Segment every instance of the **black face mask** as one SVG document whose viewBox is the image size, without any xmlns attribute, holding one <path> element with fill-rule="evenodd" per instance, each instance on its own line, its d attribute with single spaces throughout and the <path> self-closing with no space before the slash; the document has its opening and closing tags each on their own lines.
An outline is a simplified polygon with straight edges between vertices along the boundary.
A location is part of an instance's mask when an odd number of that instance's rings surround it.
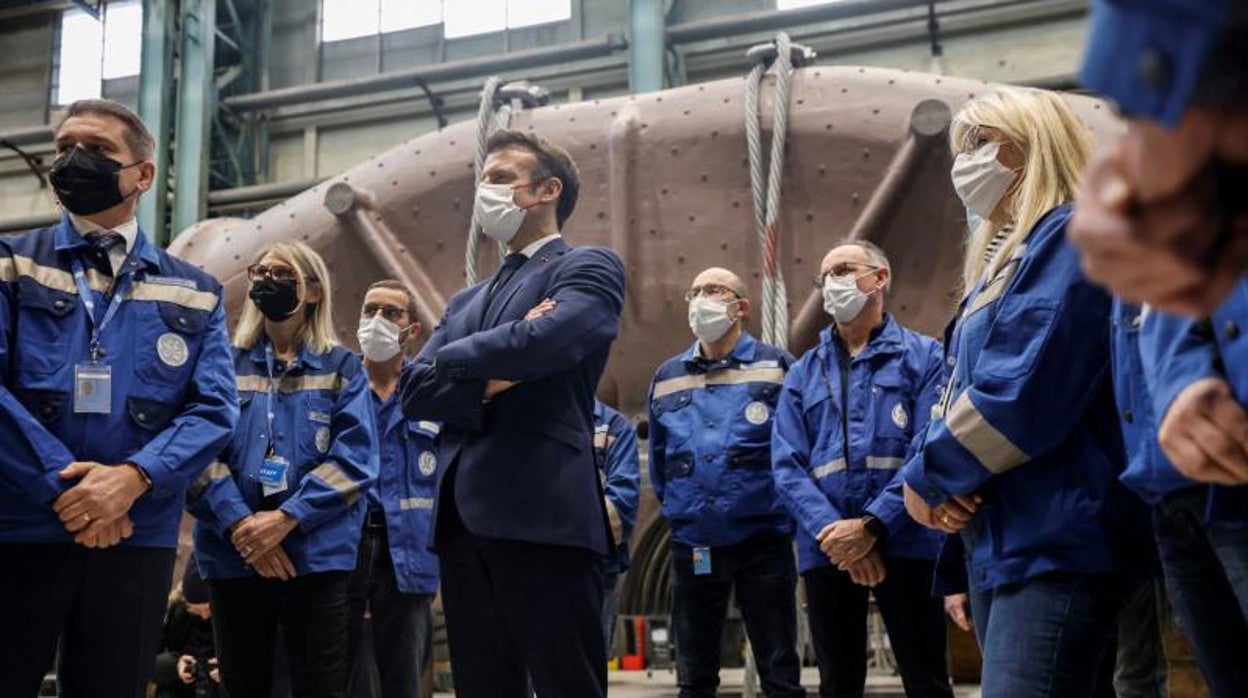
<svg viewBox="0 0 1248 698">
<path fill-rule="evenodd" d="M 119 182 L 120 170 L 139 164 L 124 165 L 97 152 L 74 146 L 69 152 L 57 157 L 50 168 L 49 179 L 59 200 L 66 209 L 78 215 L 91 215 L 108 209 L 124 201 L 128 196 L 121 193 Z"/>
<path fill-rule="evenodd" d="M 279 282 L 269 279 L 253 282 L 249 292 L 249 297 L 266 318 L 274 322 L 281 322 L 293 315 L 299 304 L 296 281 Z"/>
</svg>

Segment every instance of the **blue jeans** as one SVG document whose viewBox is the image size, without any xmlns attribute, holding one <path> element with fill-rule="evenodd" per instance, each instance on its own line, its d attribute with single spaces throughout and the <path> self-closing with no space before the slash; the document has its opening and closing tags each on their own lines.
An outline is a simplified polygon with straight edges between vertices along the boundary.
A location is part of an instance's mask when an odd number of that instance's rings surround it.
<svg viewBox="0 0 1248 698">
<path fill-rule="evenodd" d="M 1248 522 L 1204 523 L 1207 488 L 1200 487 L 1173 493 L 1154 508 L 1154 528 L 1168 592 L 1180 626 L 1191 641 L 1198 664 L 1214 698 L 1248 697 L 1248 590 Z"/>
<path fill-rule="evenodd" d="M 719 682 L 721 639 L 729 600 L 734 589 L 757 665 L 764 693 L 770 698 L 805 697 L 805 693 L 800 684 L 800 663 L 796 650 L 796 566 L 790 537 L 766 535 L 749 539 L 741 543 L 712 549 L 710 574 L 694 575 L 691 548 L 672 542 L 674 643 L 682 670 L 679 681 L 681 698 L 714 698 Z"/>
<path fill-rule="evenodd" d="M 1005 584 L 987 591 L 970 591 L 971 610 L 983 656 L 982 698 L 1065 698 L 1113 696 L 1114 643 L 1121 600 L 1121 585 L 1109 575 L 1048 574 L 1019 583 Z"/>
<path fill-rule="evenodd" d="M 1118 620 L 1117 649 L 1114 683 L 1118 698 L 1168 698 L 1168 667 L 1164 650 L 1161 617 L 1166 604 L 1162 587 L 1152 575 L 1142 575 L 1132 583 Z"/>
</svg>

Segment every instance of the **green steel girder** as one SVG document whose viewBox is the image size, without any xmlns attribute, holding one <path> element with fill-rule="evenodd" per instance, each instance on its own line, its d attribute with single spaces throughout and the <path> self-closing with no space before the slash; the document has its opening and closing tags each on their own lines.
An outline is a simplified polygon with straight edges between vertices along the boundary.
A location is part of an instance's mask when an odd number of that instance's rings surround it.
<svg viewBox="0 0 1248 698">
<path fill-rule="evenodd" d="M 206 216 L 211 127 L 217 108 L 217 93 L 214 80 L 216 33 L 216 0 L 182 0 L 180 31 L 180 65 L 177 95 L 176 136 L 174 142 L 174 191 L 171 238 Z"/>
<path fill-rule="evenodd" d="M 151 191 L 139 200 L 138 220 L 142 228 L 158 242 L 165 243 L 169 238 L 168 199 L 171 156 L 172 126 L 174 109 L 171 98 L 175 80 L 175 48 L 177 33 L 177 5 L 166 0 L 143 0 L 142 59 L 139 88 L 139 114 L 151 131 L 156 142 L 154 157 L 156 165 L 157 179 Z"/>
</svg>

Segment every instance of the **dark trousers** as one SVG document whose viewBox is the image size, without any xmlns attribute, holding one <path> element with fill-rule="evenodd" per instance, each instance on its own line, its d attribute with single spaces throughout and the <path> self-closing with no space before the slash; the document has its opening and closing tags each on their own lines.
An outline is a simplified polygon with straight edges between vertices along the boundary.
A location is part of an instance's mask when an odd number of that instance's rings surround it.
<svg viewBox="0 0 1248 698">
<path fill-rule="evenodd" d="M 710 574 L 694 575 L 691 547 L 676 543 L 671 544 L 674 640 L 681 668 L 679 696 L 692 698 L 713 697 L 719 684 L 721 641 L 729 600 L 735 591 L 764 691 L 769 698 L 781 698 L 806 695 L 800 684 L 800 662 L 796 649 L 796 569 L 790 536 L 756 536 L 741 543 L 712 549 Z"/>
<path fill-rule="evenodd" d="M 1170 600 L 1182 629 L 1191 640 L 1197 661 L 1214 698 L 1248 697 L 1248 606 L 1248 523 L 1227 522 L 1207 524 L 1204 520 L 1206 498 L 1205 487 L 1173 493 L 1154 509 L 1154 528 Z"/>
<path fill-rule="evenodd" d="M 1114 696 L 1113 676 L 1116 657 L 1115 640 L 1123 599 L 1122 582 L 1112 575 L 1047 574 L 1019 583 L 1004 584 L 987 591 L 970 592 L 972 616 L 983 655 L 981 690 L 984 698 L 1109 698 Z"/>
<path fill-rule="evenodd" d="M 280 626 L 290 675 L 291 694 L 296 698 L 344 698 L 346 685 L 347 623 L 347 572 L 322 572 L 299 576 L 286 582 L 258 577 L 209 581 L 213 619 L 223 682 L 231 698 L 267 698 L 272 690 L 277 637 Z"/>
<path fill-rule="evenodd" d="M 389 546 L 387 529 L 383 526 L 365 526 L 360 543 L 356 568 L 348 582 L 349 614 L 347 647 L 349 673 L 348 696 L 376 695 L 371 689 L 375 665 L 381 698 L 414 698 L 418 696 L 422 669 L 427 663 L 431 649 L 432 624 L 430 613 L 431 594 L 404 593 L 399 590 Z M 363 633 L 371 625 L 371 643 L 365 643 Z M 360 650 L 370 645 L 372 652 L 366 655 Z M 364 623 L 367 612 L 369 623 Z"/>
<path fill-rule="evenodd" d="M 1117 698 L 1166 698 L 1168 694 L 1168 670 L 1163 641 L 1162 611 L 1166 606 L 1163 589 L 1153 575 L 1144 575 L 1130 584 L 1125 604 L 1118 617 L 1116 664 L 1114 674 L 1114 685 Z"/>
<path fill-rule="evenodd" d="M 886 557 L 884 581 L 872 589 L 853 583 L 849 574 L 832 567 L 818 567 L 803 573 L 811 635 L 820 670 L 820 696 L 827 698 L 862 698 L 866 677 L 868 596 L 873 593 L 885 625 L 908 698 L 953 698 L 946 662 L 946 626 L 942 601 L 930 596 L 935 562 Z"/>
<path fill-rule="evenodd" d="M 124 547 L 95 550 L 74 544 L 0 544 L 0 694 L 25 698 L 37 695 L 44 676 L 59 655 L 57 670 L 59 693 L 63 698 L 141 698 L 145 693 L 159 645 L 175 554 L 173 549 Z"/>
<path fill-rule="evenodd" d="M 606 666 L 600 613 L 604 595 L 602 567 L 596 552 L 577 548 L 480 537 L 466 530 L 451 506 L 440 517 L 438 536 L 443 602 L 455 690 L 458 698 L 528 698 L 530 676 L 533 688 L 541 698 L 592 698 L 606 695 Z"/>
</svg>

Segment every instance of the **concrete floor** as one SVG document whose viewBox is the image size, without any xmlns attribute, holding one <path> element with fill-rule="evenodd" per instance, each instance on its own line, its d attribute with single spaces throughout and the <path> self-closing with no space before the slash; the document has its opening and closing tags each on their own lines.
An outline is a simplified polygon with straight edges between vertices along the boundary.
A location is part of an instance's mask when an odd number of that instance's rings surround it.
<svg viewBox="0 0 1248 698">
<path fill-rule="evenodd" d="M 643 672 L 614 671 L 609 674 L 609 695 L 613 698 L 675 698 L 679 695 L 675 685 L 675 674 L 657 670 L 650 678 Z M 905 698 L 899 677 L 875 677 L 868 677 L 867 698 Z M 743 669 L 726 669 L 721 672 L 721 688 L 719 694 L 722 698 L 737 698 L 742 696 Z M 802 673 L 802 682 L 812 696 L 816 695 L 818 680 L 817 668 L 805 668 Z M 955 688 L 956 698 L 980 698 L 979 688 L 973 686 L 959 686 Z M 453 693 L 435 693 L 435 698 L 450 698 Z"/>
</svg>

